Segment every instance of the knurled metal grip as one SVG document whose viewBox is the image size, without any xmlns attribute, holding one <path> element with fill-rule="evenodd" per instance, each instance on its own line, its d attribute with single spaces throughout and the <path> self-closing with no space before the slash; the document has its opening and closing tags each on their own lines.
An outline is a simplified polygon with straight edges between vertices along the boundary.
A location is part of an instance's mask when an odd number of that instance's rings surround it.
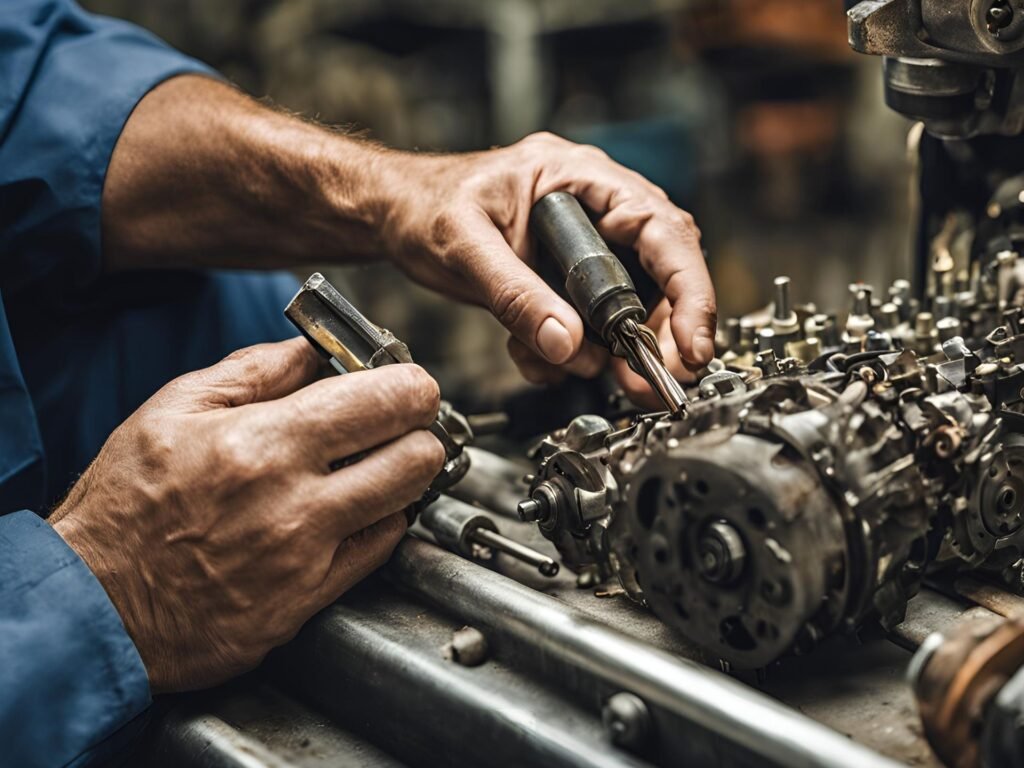
<svg viewBox="0 0 1024 768">
<path fill-rule="evenodd" d="M 614 343 L 611 332 L 623 319 L 632 318 L 641 324 L 646 318 L 646 313 L 628 273 L 600 235 L 575 197 L 567 192 L 553 192 L 540 199 L 531 209 L 530 226 L 542 245 L 559 266 L 565 278 L 565 288 L 574 305 L 590 328 L 609 345 Z"/>
</svg>

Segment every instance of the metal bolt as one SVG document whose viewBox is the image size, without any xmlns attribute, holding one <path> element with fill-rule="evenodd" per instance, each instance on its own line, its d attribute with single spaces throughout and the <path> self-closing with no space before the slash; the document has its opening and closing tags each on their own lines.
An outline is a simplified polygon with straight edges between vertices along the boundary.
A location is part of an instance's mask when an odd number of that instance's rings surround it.
<svg viewBox="0 0 1024 768">
<path fill-rule="evenodd" d="M 536 499 L 531 498 L 519 502 L 517 506 L 517 513 L 520 520 L 524 522 L 534 522 L 540 519 L 542 512 L 542 507 L 541 502 Z"/>
<path fill-rule="evenodd" d="M 713 584 L 727 585 L 735 582 L 742 573 L 747 555 L 742 538 L 733 526 L 723 519 L 709 524 L 702 534 L 697 544 L 698 556 L 698 570 L 705 579 Z"/>
<path fill-rule="evenodd" d="M 785 276 L 776 277 L 774 282 L 775 290 L 775 298 L 774 315 L 775 319 L 784 321 L 788 320 L 791 312 L 790 297 L 790 278 Z"/>
<path fill-rule="evenodd" d="M 936 325 L 938 332 L 940 342 L 944 344 L 954 338 L 960 336 L 961 328 L 961 324 L 958 319 L 951 317 L 944 317 L 938 321 Z"/>
<path fill-rule="evenodd" d="M 485 636 L 478 630 L 472 627 L 466 626 L 453 633 L 452 640 L 447 649 L 450 653 L 452 660 L 463 666 L 471 667 L 478 666 L 486 660 L 488 648 Z"/>
<path fill-rule="evenodd" d="M 620 692 L 610 697 L 605 703 L 602 709 L 602 721 L 613 743 L 621 747 L 634 750 L 643 747 L 650 734 L 651 728 L 651 720 L 649 711 L 644 701 L 632 693 Z"/>
</svg>

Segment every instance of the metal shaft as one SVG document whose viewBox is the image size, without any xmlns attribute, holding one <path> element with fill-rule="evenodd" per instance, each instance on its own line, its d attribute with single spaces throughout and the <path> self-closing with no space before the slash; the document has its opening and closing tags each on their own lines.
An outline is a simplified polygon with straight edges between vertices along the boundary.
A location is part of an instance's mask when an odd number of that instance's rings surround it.
<svg viewBox="0 0 1024 768">
<path fill-rule="evenodd" d="M 774 318 L 781 321 L 788 320 L 791 312 L 790 293 L 790 279 L 784 276 L 776 277 L 774 282 L 775 290 L 774 313 Z"/>
<path fill-rule="evenodd" d="M 484 528 L 477 528 L 470 533 L 470 538 L 479 544 L 504 553 L 538 569 L 541 574 L 547 577 L 554 577 L 559 571 L 559 564 L 553 559 L 531 548 L 488 529 Z"/>
<path fill-rule="evenodd" d="M 422 540 L 407 537 L 399 544 L 388 571 L 402 585 L 475 626 L 492 628 L 533 649 L 536 657 L 557 659 L 701 727 L 764 758 L 769 763 L 790 768 L 896 768 L 897 763 L 849 739 L 741 683 L 691 661 L 662 652 L 605 625 L 559 601 L 453 555 Z"/>
</svg>

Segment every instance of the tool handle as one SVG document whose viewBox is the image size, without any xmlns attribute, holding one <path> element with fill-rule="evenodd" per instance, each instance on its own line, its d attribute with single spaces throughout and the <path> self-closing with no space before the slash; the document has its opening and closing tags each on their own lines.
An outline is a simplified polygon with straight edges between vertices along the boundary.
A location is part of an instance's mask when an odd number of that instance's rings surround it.
<svg viewBox="0 0 1024 768">
<path fill-rule="evenodd" d="M 547 195 L 534 204 L 530 218 L 531 228 L 550 256 L 559 266 L 565 278 L 566 291 L 585 322 L 610 345 L 611 332 L 621 320 L 630 317 L 641 323 L 646 317 L 646 313 L 627 272 L 597 231 L 574 196 L 565 192 L 555 192 Z"/>
<path fill-rule="evenodd" d="M 617 260 L 604 240 L 597 231 L 577 199 L 568 192 L 554 192 L 543 197 L 533 206 L 530 219 L 531 227 L 549 254 L 561 269 L 563 276 L 567 276 L 580 261 L 590 256 L 601 256 Z"/>
</svg>

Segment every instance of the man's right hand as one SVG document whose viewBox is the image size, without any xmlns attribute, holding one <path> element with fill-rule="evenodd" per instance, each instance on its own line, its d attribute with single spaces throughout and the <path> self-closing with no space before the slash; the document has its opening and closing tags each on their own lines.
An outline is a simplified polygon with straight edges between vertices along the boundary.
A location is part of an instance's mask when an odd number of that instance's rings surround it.
<svg viewBox="0 0 1024 768">
<path fill-rule="evenodd" d="M 290 639 L 306 620 L 386 560 L 406 528 L 402 510 L 419 498 L 444 465 L 444 450 L 426 428 L 436 417 L 440 397 L 436 383 L 417 365 L 400 365 L 319 380 L 319 359 L 304 339 L 243 349 L 212 367 L 174 380 L 158 392 L 112 434 L 100 453 L 50 519 L 56 530 L 81 556 L 106 589 L 140 652 L 155 693 L 209 686 L 256 666 L 270 649 Z M 332 472 L 332 462 L 370 450 L 359 462 Z"/>
</svg>

